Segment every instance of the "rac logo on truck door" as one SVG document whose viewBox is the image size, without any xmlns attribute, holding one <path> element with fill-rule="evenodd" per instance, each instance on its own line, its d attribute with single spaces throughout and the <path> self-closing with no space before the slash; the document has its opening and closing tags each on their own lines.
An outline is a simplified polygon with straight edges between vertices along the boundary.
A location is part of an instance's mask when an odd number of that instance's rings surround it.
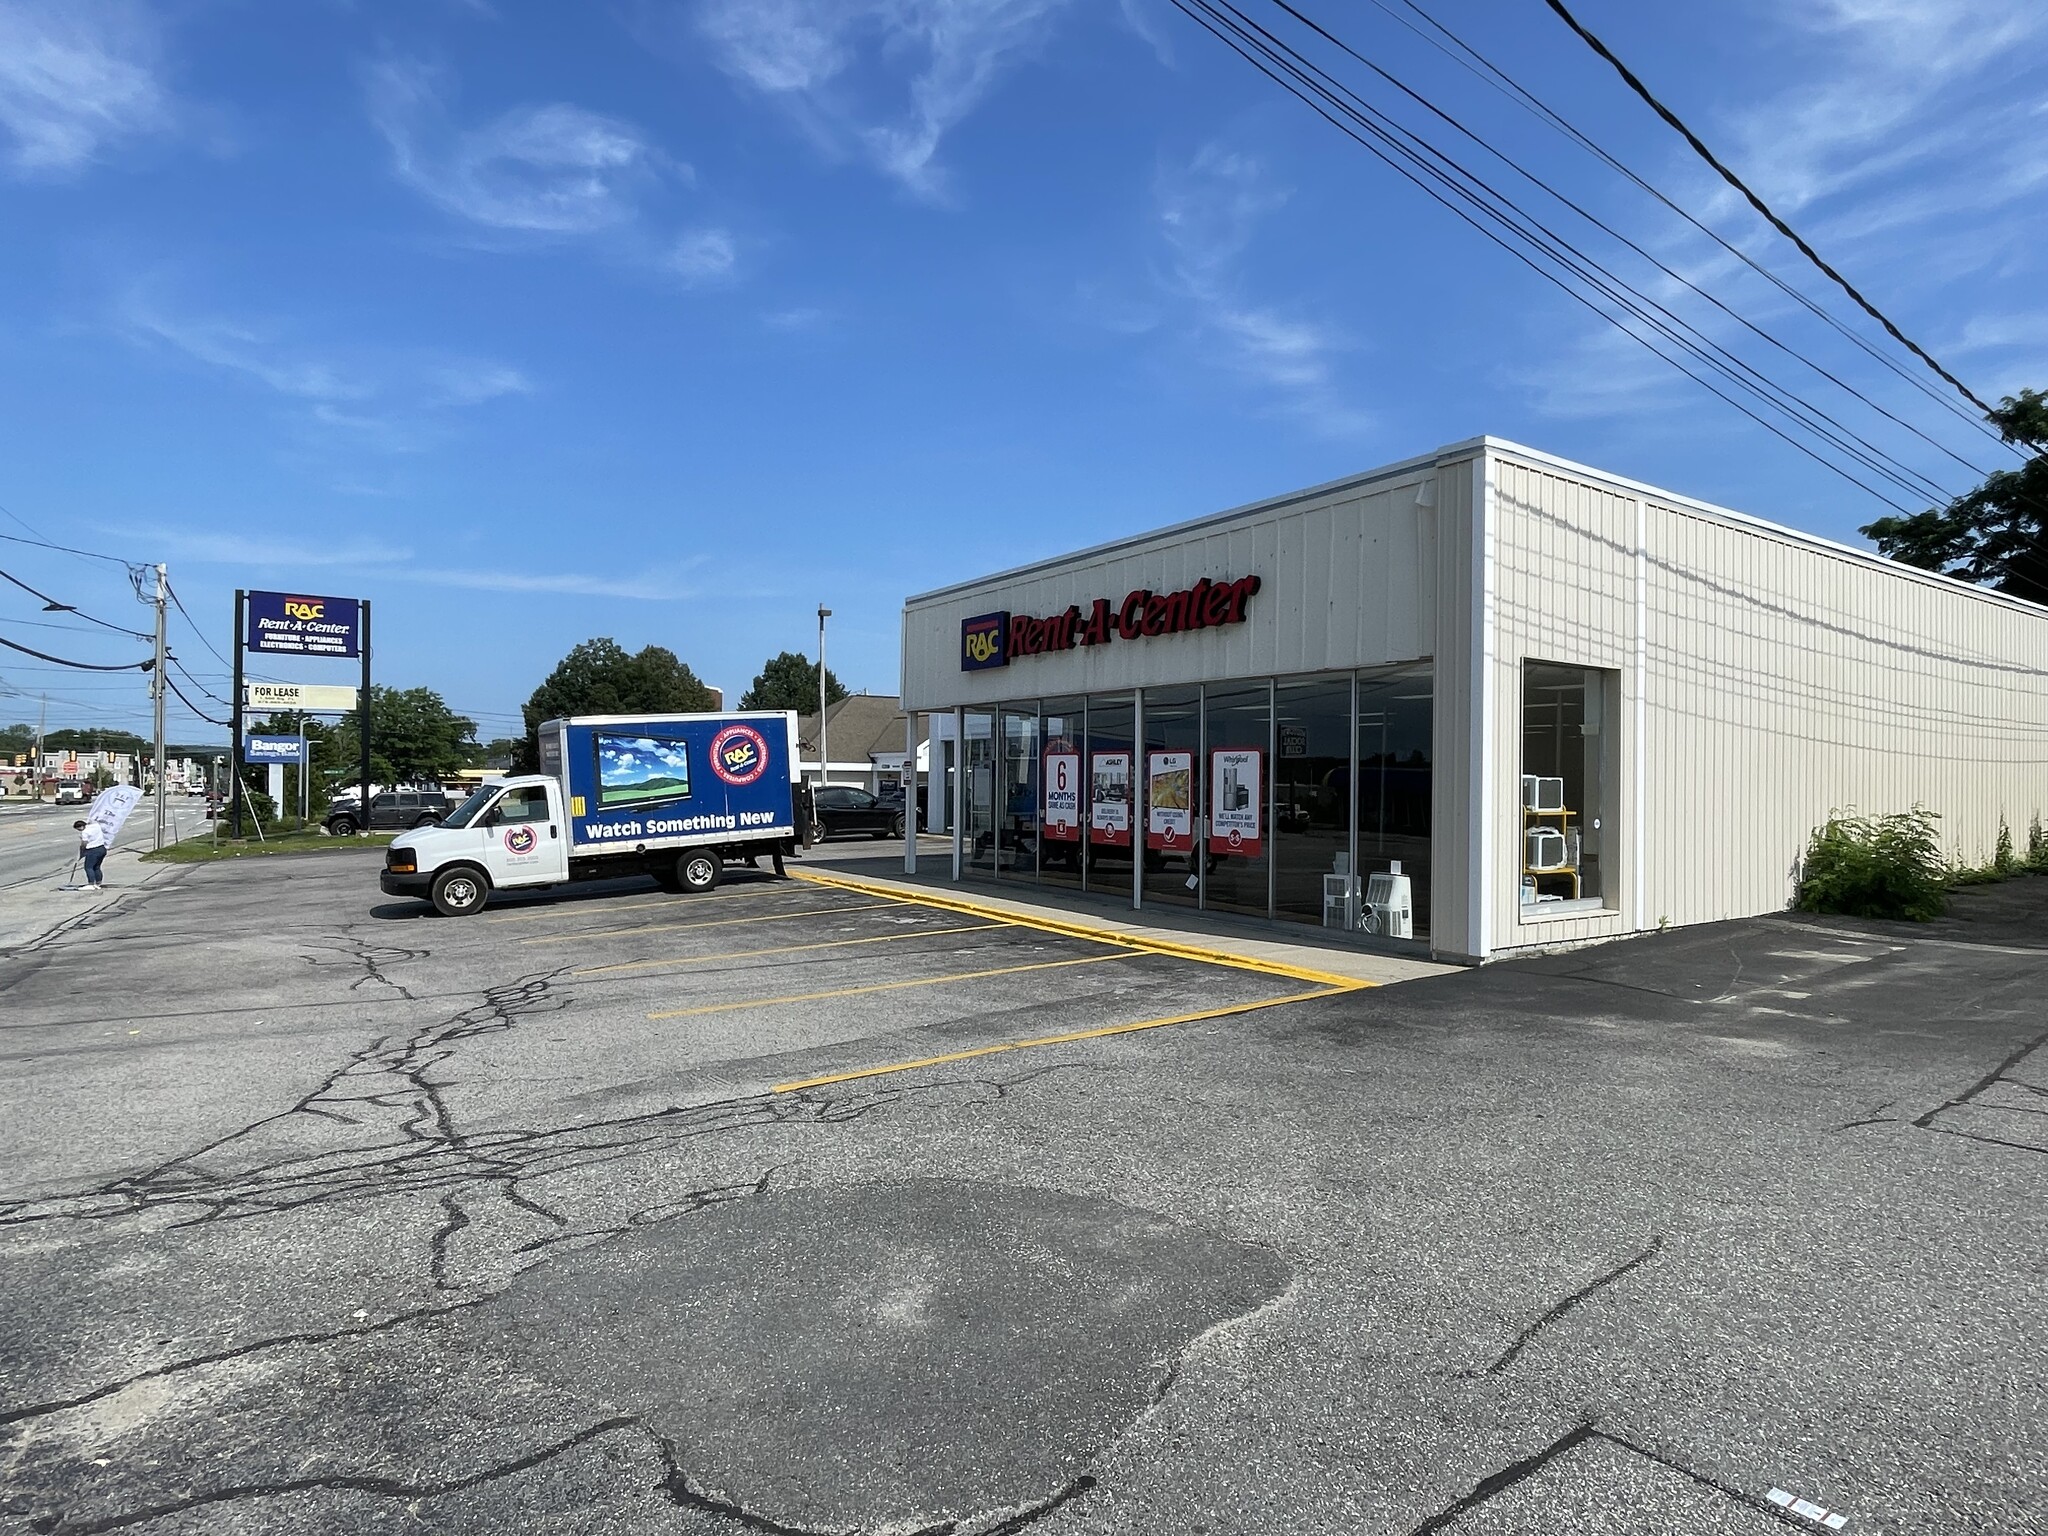
<svg viewBox="0 0 2048 1536">
<path fill-rule="evenodd" d="M 516 856 L 532 853 L 537 845 L 537 834 L 531 825 L 520 825 L 507 830 L 502 840 L 508 852 Z"/>
<path fill-rule="evenodd" d="M 751 726 L 736 724 L 723 729 L 714 737 L 710 751 L 711 764 L 715 774 L 726 783 L 735 786 L 746 786 L 758 780 L 767 769 L 768 751 L 766 739 Z"/>
</svg>

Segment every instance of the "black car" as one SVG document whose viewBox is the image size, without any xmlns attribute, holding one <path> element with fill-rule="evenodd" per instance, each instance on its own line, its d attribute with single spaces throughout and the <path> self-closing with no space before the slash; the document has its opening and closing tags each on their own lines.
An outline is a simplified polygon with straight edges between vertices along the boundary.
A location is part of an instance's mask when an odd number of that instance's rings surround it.
<svg viewBox="0 0 2048 1536">
<path fill-rule="evenodd" d="M 865 833 L 877 838 L 902 837 L 906 831 L 901 800 L 889 804 L 866 790 L 844 785 L 823 785 L 814 790 L 814 801 L 823 835 Z"/>
<path fill-rule="evenodd" d="M 379 793 L 371 801 L 370 826 L 371 830 L 403 830 L 435 824 L 449 809 L 445 796 L 439 791 L 398 790 Z M 363 825 L 358 802 L 350 801 L 330 812 L 324 823 L 328 832 L 337 836 L 354 835 Z"/>
<path fill-rule="evenodd" d="M 883 805 L 900 812 L 904 805 L 904 791 L 900 784 L 886 785 L 877 792 L 877 799 Z M 927 810 L 924 800 L 920 797 L 916 803 L 917 830 L 921 833 L 927 831 Z"/>
</svg>

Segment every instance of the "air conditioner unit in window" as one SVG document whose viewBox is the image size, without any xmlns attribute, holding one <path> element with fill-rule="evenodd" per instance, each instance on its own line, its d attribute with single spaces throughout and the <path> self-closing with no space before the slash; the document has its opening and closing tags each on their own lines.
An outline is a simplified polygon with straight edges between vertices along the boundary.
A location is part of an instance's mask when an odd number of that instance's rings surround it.
<svg viewBox="0 0 2048 1536">
<path fill-rule="evenodd" d="M 1413 937 L 1411 881 L 1396 866 L 1392 872 L 1370 874 L 1368 878 L 1364 907 L 1359 926 L 1363 932 L 1407 940 Z"/>
<path fill-rule="evenodd" d="M 1524 809 L 1543 812 L 1557 812 L 1564 810 L 1563 795 L 1563 782 L 1561 777 L 1523 775 L 1522 782 Z"/>
</svg>

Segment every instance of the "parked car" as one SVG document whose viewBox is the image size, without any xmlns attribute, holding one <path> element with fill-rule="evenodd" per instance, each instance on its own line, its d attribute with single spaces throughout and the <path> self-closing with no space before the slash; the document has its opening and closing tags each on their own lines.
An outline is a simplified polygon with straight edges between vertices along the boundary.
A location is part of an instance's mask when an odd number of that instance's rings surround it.
<svg viewBox="0 0 2048 1536">
<path fill-rule="evenodd" d="M 905 796 L 901 784 L 885 786 L 876 792 L 877 799 L 882 804 L 900 812 L 903 808 Z M 922 833 L 927 830 L 927 808 L 923 798 L 919 797 L 916 802 L 916 815 L 918 832 Z"/>
<path fill-rule="evenodd" d="M 814 801 L 823 834 L 829 836 L 853 833 L 865 833 L 877 838 L 900 837 L 904 836 L 904 816 L 901 801 L 887 805 L 874 794 L 856 787 L 843 785 L 823 785 L 814 790 Z"/>
<path fill-rule="evenodd" d="M 440 790 L 398 790 L 379 793 L 370 801 L 369 830 L 403 830 L 431 825 L 439 821 L 450 809 Z M 357 802 L 349 800 L 330 810 L 324 824 L 329 833 L 338 836 L 352 835 L 362 829 L 362 813 Z"/>
</svg>

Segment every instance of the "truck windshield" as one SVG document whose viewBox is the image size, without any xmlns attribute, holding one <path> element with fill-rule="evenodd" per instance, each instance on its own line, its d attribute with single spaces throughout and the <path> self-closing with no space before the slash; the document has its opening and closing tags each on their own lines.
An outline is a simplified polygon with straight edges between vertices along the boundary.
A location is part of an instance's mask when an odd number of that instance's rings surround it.
<svg viewBox="0 0 2048 1536">
<path fill-rule="evenodd" d="M 461 828 L 470 826 L 500 792 L 502 785 L 493 784 L 479 788 L 453 812 L 442 818 L 439 825 L 444 828 Z"/>
</svg>

